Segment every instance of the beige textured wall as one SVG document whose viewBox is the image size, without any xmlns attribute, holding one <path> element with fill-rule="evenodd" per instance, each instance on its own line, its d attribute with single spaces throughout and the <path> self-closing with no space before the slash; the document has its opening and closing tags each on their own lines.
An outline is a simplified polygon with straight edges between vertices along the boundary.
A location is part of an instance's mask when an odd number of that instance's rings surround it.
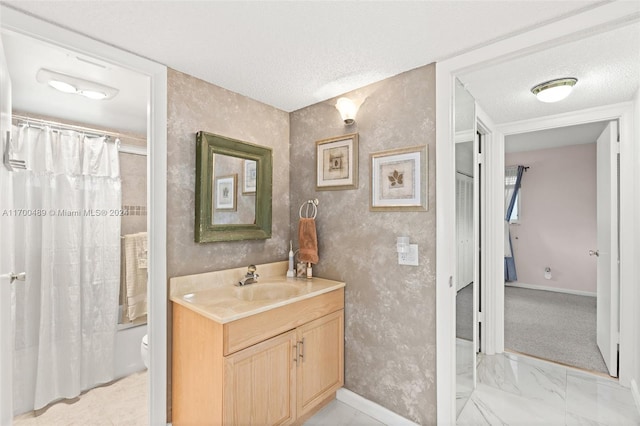
<svg viewBox="0 0 640 426">
<path fill-rule="evenodd" d="M 435 308 L 435 69 L 433 63 L 346 94 L 353 98 L 367 98 L 360 108 L 355 126 L 344 127 L 334 106 L 336 100 L 326 101 L 291 113 L 291 233 L 297 241 L 298 206 L 307 199 L 318 198 L 320 202 L 317 220 L 320 262 L 314 269 L 314 275 L 346 281 L 345 385 L 348 389 L 420 424 L 436 424 Z M 429 212 L 369 212 L 370 175 L 369 153 L 410 146 L 429 144 Z M 359 188 L 355 190 L 331 191 L 315 191 L 315 141 L 353 132 L 359 132 Z M 396 236 L 410 235 L 412 243 L 419 244 L 419 267 L 397 265 Z"/>
<path fill-rule="evenodd" d="M 275 108 L 169 68 L 168 73 L 168 178 L 167 235 L 167 266 L 168 278 L 172 277 L 282 260 L 287 257 L 289 236 L 289 114 Z M 273 152 L 273 216 L 272 239 L 262 240 L 198 244 L 194 242 L 195 198 L 195 133 L 201 130 L 272 148 Z"/>
<path fill-rule="evenodd" d="M 130 154 L 121 152 L 119 155 L 120 159 L 122 190 L 122 205 L 131 207 L 135 205 L 136 209 L 129 209 L 129 214 L 122 217 L 121 226 L 121 235 L 143 232 L 147 230 L 147 214 L 146 210 L 147 190 L 147 157 L 145 156 Z M 123 138 L 122 143 L 129 143 Z"/>
</svg>

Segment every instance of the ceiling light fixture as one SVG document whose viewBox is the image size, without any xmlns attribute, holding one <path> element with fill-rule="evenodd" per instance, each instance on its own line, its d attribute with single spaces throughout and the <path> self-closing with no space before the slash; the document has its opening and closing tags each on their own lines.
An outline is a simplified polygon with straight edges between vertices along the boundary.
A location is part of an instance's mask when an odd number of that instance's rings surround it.
<svg viewBox="0 0 640 426">
<path fill-rule="evenodd" d="M 96 100 L 101 100 L 107 98 L 107 94 L 101 91 L 89 90 L 79 90 L 78 93 L 88 98 Z"/>
<path fill-rule="evenodd" d="M 87 80 L 77 77 L 45 69 L 40 69 L 37 73 L 36 78 L 38 82 L 48 85 L 62 92 L 81 95 L 91 99 L 97 100 L 110 99 L 114 97 L 119 93 L 118 89 L 95 82 Z"/>
<path fill-rule="evenodd" d="M 55 80 L 51 80 L 48 82 L 49 86 L 50 86 L 62 92 L 67 93 L 76 93 L 76 88 L 72 85 L 68 83 L 61 81 Z"/>
<path fill-rule="evenodd" d="M 340 113 L 345 125 L 351 125 L 355 123 L 355 119 L 358 108 L 355 104 L 350 98 L 342 97 L 337 100 L 335 107 Z"/>
<path fill-rule="evenodd" d="M 556 79 L 544 82 L 537 85 L 532 88 L 531 91 L 540 101 L 548 103 L 557 102 L 567 97 L 571 93 L 573 86 L 577 83 L 577 79 L 569 77 L 570 78 L 564 78 Z"/>
</svg>

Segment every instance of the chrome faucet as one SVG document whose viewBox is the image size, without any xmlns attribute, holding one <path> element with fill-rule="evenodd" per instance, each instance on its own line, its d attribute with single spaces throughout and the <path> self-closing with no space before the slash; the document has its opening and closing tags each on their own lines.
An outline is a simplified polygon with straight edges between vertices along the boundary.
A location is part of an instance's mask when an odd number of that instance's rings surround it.
<svg viewBox="0 0 640 426">
<path fill-rule="evenodd" d="M 248 270 L 244 278 L 243 278 L 238 282 L 237 286 L 242 286 L 250 284 L 257 283 L 259 275 L 256 272 L 257 269 L 255 265 L 248 265 Z"/>
</svg>

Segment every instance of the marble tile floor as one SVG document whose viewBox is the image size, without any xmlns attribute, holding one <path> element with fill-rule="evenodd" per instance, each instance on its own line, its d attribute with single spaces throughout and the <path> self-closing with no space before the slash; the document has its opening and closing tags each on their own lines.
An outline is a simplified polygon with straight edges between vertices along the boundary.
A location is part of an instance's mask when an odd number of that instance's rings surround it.
<svg viewBox="0 0 640 426">
<path fill-rule="evenodd" d="M 32 413 L 28 413 L 15 417 L 13 424 L 17 426 L 148 426 L 147 399 L 147 370 L 143 372 L 136 373 L 108 385 L 98 387 L 90 390 L 70 401 L 53 404 L 36 416 Z M 306 422 L 304 426 L 383 426 L 383 424 L 355 409 L 335 399 Z"/>
<path fill-rule="evenodd" d="M 458 417 L 472 394 L 473 390 L 473 366 L 475 362 L 473 342 L 458 338 L 456 340 L 456 413 Z"/>
<path fill-rule="evenodd" d="M 478 360 L 478 385 L 458 417 L 457 425 L 543 425 L 547 426 L 560 425 L 640 425 L 640 413 L 634 402 L 629 390 L 618 385 L 617 381 L 533 358 L 514 354 L 506 353 L 493 356 L 479 355 Z M 37 416 L 30 413 L 14 418 L 14 424 L 18 426 L 123 425 L 148 425 L 146 386 L 148 373 L 142 371 L 108 385 L 93 389 L 76 398 L 73 403 L 60 402 L 49 407 Z M 304 424 L 307 426 L 379 426 L 383 424 L 340 401 L 332 401 Z"/>
<path fill-rule="evenodd" d="M 478 356 L 477 387 L 459 415 L 457 425 L 508 425 L 519 426 L 540 425 L 549 426 L 590 425 L 597 426 L 640 425 L 640 407 L 636 406 L 630 390 L 619 385 L 616 380 L 541 360 L 511 353 L 489 356 L 481 354 Z"/>
<path fill-rule="evenodd" d="M 333 400 L 319 411 L 312 417 L 304 423 L 304 426 L 384 426 L 384 424 L 376 420 L 354 408 L 337 400 Z"/>
</svg>

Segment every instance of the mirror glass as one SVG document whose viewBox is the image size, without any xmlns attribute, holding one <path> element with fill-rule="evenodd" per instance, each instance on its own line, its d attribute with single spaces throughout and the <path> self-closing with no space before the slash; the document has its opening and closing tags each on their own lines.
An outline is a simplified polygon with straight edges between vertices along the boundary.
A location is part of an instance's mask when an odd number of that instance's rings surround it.
<svg viewBox="0 0 640 426">
<path fill-rule="evenodd" d="M 214 203 L 212 213 L 212 224 L 251 224 L 255 223 L 256 193 L 256 161 L 248 159 L 219 154 L 214 154 L 212 175 L 214 180 L 213 195 Z"/>
<path fill-rule="evenodd" d="M 454 102 L 456 181 L 456 291 L 456 403 L 458 416 L 471 395 L 475 386 L 474 301 L 475 296 L 474 273 L 474 248 L 476 247 L 474 225 L 474 153 L 476 128 L 475 123 L 475 100 L 456 79 Z"/>
<path fill-rule="evenodd" d="M 253 239 L 266 239 L 271 237 L 272 185 L 272 152 L 269 148 L 205 132 L 197 132 L 196 139 L 196 209 L 195 241 L 201 243 L 208 242 Z"/>
</svg>

